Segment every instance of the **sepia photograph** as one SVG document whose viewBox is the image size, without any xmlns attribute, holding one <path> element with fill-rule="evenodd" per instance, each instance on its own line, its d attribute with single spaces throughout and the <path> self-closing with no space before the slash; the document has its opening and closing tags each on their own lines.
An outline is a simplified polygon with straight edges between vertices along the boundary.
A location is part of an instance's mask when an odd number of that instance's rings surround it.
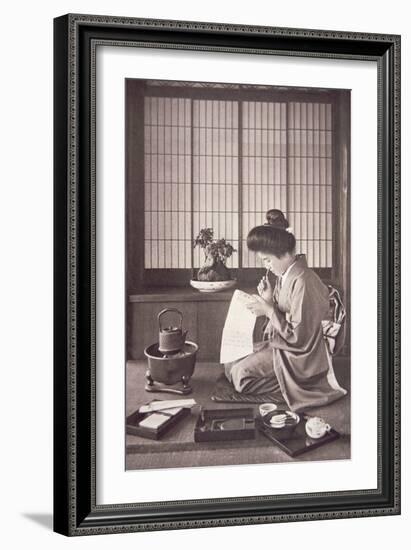
<svg viewBox="0 0 411 550">
<path fill-rule="evenodd" d="M 341 89 L 139 79 L 125 79 L 125 103 L 126 315 L 125 414 L 126 470 L 279 463 L 298 461 L 347 460 L 351 459 L 350 292 L 350 89 Z"/>
</svg>

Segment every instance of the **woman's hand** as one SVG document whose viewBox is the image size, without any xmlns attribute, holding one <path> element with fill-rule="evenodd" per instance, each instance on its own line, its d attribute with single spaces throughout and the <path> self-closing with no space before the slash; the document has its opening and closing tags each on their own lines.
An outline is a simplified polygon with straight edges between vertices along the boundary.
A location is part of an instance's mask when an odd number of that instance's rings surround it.
<svg viewBox="0 0 411 550">
<path fill-rule="evenodd" d="M 270 318 L 272 315 L 274 310 L 273 306 L 268 303 L 260 296 L 253 294 L 254 301 L 247 303 L 247 307 L 254 315 L 259 316 L 265 315 Z"/>
<path fill-rule="evenodd" d="M 267 303 L 271 305 L 272 303 L 273 293 L 273 289 L 267 276 L 264 276 L 260 281 L 257 287 L 257 290 L 260 297 L 264 299 Z"/>
</svg>

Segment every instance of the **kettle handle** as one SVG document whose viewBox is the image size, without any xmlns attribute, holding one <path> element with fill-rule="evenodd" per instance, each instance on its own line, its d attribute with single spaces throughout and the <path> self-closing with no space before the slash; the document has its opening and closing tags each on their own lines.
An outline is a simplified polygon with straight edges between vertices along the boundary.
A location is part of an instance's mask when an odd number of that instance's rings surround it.
<svg viewBox="0 0 411 550">
<path fill-rule="evenodd" d="M 182 330 L 182 323 L 183 317 L 182 312 L 175 308 L 164 308 L 158 315 L 158 320 L 159 328 L 160 332 L 162 329 L 161 322 L 161 318 L 165 313 L 170 312 L 174 312 L 180 315 L 180 330 Z"/>
</svg>

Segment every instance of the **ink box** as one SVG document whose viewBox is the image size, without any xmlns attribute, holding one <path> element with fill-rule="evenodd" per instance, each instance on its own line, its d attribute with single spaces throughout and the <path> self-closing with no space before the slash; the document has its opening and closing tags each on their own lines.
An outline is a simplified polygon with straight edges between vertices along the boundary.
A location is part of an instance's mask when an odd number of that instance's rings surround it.
<svg viewBox="0 0 411 550">
<path fill-rule="evenodd" d="M 234 408 L 232 409 L 202 409 L 195 427 L 194 438 L 195 442 L 219 441 L 238 440 L 255 439 L 255 421 L 253 408 Z"/>
</svg>

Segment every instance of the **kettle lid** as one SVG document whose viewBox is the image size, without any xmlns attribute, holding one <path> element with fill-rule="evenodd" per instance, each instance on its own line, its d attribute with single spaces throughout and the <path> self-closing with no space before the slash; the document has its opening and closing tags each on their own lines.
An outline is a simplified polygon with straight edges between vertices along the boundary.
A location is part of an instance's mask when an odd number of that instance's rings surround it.
<svg viewBox="0 0 411 550">
<path fill-rule="evenodd" d="M 182 329 L 177 327 L 170 326 L 168 327 L 164 327 L 164 328 L 160 326 L 160 330 L 161 332 L 176 333 L 181 333 L 182 331 Z"/>
</svg>

